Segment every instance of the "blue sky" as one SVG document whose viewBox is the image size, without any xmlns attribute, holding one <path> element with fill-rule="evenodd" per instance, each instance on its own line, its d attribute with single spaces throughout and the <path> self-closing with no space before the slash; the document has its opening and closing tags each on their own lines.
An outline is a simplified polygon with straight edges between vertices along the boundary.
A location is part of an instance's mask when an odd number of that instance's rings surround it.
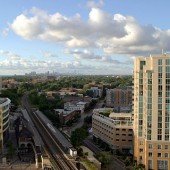
<svg viewBox="0 0 170 170">
<path fill-rule="evenodd" d="M 167 0 L 162 1 L 158 0 L 156 2 L 153 0 L 148 1 L 124 0 L 42 0 L 31 0 L 27 1 L 19 0 L 5 0 L 0 6 L 0 75 L 24 74 L 33 71 L 39 72 L 53 71 L 63 73 L 98 74 L 132 74 L 133 68 L 133 59 L 137 56 L 147 56 L 152 53 L 161 53 L 161 48 L 169 52 L 170 38 L 170 12 L 169 8 L 170 4 Z"/>
</svg>

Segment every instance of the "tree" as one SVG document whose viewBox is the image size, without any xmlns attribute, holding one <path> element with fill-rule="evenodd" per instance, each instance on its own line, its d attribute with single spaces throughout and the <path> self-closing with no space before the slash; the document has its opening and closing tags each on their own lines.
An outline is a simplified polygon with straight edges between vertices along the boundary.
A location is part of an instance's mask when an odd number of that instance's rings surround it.
<svg viewBox="0 0 170 170">
<path fill-rule="evenodd" d="M 129 157 L 126 157 L 125 161 L 125 165 L 128 166 L 129 166 L 131 162 Z"/>
<path fill-rule="evenodd" d="M 76 129 L 76 130 L 72 132 L 71 137 L 71 141 L 74 147 L 79 147 L 82 143 L 82 141 L 86 138 L 87 134 L 87 131 L 86 130 L 82 128 L 80 128 Z"/>
<path fill-rule="evenodd" d="M 86 93 L 86 95 L 93 98 L 94 93 L 93 92 L 92 90 L 87 90 Z"/>
<path fill-rule="evenodd" d="M 112 159 L 112 156 L 110 152 L 100 152 L 97 156 L 97 158 L 102 164 L 107 166 L 108 165 L 109 165 Z"/>
<path fill-rule="evenodd" d="M 10 102 L 17 106 L 19 103 L 20 95 L 17 94 L 17 89 L 5 89 L 7 90 L 2 90 L 0 96 L 1 97 L 7 97 L 12 101 Z"/>
<path fill-rule="evenodd" d="M 15 147 L 13 145 L 11 141 L 10 141 L 7 146 L 7 155 L 10 156 L 8 157 L 12 159 L 14 155 L 15 151 Z"/>
<path fill-rule="evenodd" d="M 89 124 L 93 123 L 92 122 L 92 116 L 88 116 L 84 118 L 84 123 Z"/>
</svg>

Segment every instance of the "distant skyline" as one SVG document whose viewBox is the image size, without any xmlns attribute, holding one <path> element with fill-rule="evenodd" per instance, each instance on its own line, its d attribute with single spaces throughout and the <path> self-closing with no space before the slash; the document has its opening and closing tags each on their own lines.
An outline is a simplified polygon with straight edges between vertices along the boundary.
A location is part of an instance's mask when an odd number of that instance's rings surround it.
<svg viewBox="0 0 170 170">
<path fill-rule="evenodd" d="M 45 0 L 31 0 L 27 1 L 19 0 L 7 0 L 0 3 L 0 75 L 20 75 L 34 71 L 41 73 L 51 71 L 62 73 L 74 72 L 75 69 L 77 74 L 120 75 L 130 75 L 133 71 L 133 59 L 138 56 L 142 56 L 146 57 L 152 54 L 161 54 L 162 50 L 169 53 L 170 47 L 170 9 L 169 11 L 170 2 L 167 0 L 162 1 L 158 0 L 142 1 L 129 0 L 125 1 L 117 0 Z"/>
</svg>

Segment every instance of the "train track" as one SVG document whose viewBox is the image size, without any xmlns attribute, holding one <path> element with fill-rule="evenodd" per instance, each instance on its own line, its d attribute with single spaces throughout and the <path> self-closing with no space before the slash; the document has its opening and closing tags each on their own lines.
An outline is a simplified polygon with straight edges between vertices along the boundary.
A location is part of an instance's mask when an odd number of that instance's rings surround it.
<svg viewBox="0 0 170 170">
<path fill-rule="evenodd" d="M 43 140 L 45 144 L 49 151 L 50 155 L 53 159 L 55 161 L 55 165 L 54 165 L 55 170 L 77 170 L 77 169 L 73 163 L 69 161 L 60 147 L 60 143 L 58 141 L 49 131 L 49 129 L 45 123 L 34 113 L 32 109 L 29 105 L 27 100 L 27 96 L 25 94 L 22 99 L 22 105 L 27 111 L 31 119 L 35 125 Z"/>
</svg>

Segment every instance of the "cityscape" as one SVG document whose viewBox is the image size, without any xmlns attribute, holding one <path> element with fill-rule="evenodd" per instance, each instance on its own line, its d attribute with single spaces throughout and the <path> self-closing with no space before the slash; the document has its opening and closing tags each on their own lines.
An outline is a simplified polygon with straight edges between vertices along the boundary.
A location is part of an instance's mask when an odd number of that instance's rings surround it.
<svg viewBox="0 0 170 170">
<path fill-rule="evenodd" d="M 142 1 L 138 2 L 134 0 L 130 1 L 88 0 L 76 0 L 71 1 L 65 0 L 45 0 L 41 2 L 34 0 L 26 1 L 14 0 L 13 4 L 7 0 L 0 5 L 0 86 L 0 170 L 14 169 L 19 170 L 170 170 L 170 54 L 169 50 L 170 40 L 169 16 L 170 12 L 169 7 L 170 3 L 166 0 L 164 2 Z"/>
</svg>

